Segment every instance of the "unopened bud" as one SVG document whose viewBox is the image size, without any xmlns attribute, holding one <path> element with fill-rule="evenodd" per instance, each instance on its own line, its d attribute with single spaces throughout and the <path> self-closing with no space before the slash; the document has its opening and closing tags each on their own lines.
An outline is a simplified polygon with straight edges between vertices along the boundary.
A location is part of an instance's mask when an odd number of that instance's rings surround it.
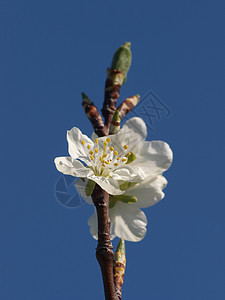
<svg viewBox="0 0 225 300">
<path fill-rule="evenodd" d="M 124 78 L 123 80 L 123 84 L 124 84 L 126 80 L 127 74 L 129 70 L 131 63 L 132 56 L 130 48 L 131 44 L 130 42 L 127 42 L 118 49 L 117 50 L 114 55 L 113 58 L 111 66 L 111 70 L 115 69 L 116 70 L 120 70 L 123 74 Z"/>
</svg>

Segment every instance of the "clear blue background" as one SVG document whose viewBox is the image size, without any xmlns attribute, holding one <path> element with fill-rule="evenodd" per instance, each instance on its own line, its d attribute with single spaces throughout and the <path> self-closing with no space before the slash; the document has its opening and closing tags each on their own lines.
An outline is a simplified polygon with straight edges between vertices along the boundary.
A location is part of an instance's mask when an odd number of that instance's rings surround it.
<svg viewBox="0 0 225 300">
<path fill-rule="evenodd" d="M 224 176 L 225 159 L 224 124 L 225 69 L 224 62 L 225 46 L 224 33 L 225 23 L 224 19 L 225 6 L 224 1 L 161 1 L 71 1 L 55 1 L 0 0 L 0 88 L 1 114 L 0 123 L 1 147 L 0 254 L 0 300 L 57 300 L 104 299 L 100 272 L 95 257 L 96 241 L 90 236 L 87 221 L 94 208 L 85 204 L 76 209 L 65 208 L 58 203 L 54 195 L 54 186 L 60 176 L 53 163 L 54 156 L 67 155 L 66 131 L 74 126 L 80 127 L 84 133 L 90 134 L 92 129 L 81 107 L 81 91 L 85 91 L 100 109 L 102 104 L 106 68 L 110 65 L 113 53 L 125 41 L 132 41 L 133 61 L 127 82 L 121 91 L 121 99 L 137 93 L 143 95 L 150 90 L 154 91 L 173 112 L 170 117 L 155 121 L 154 132 L 149 133 L 149 139 L 160 139 L 168 142 L 175 153 L 172 167 L 165 175 L 169 182 L 164 200 L 146 211 L 149 222 L 147 235 L 141 243 L 127 243 L 127 269 L 123 291 L 124 299 L 160 300 L 225 299 Z"/>
</svg>

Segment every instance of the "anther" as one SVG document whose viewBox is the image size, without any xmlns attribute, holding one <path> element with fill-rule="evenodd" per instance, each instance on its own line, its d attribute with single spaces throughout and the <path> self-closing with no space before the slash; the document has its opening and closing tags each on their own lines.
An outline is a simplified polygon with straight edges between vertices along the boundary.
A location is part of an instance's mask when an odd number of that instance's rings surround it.
<svg viewBox="0 0 225 300">
<path fill-rule="evenodd" d="M 91 146 L 88 144 L 87 147 L 89 150 Z"/>
<path fill-rule="evenodd" d="M 117 160 L 120 160 L 121 158 L 122 157 L 118 157 Z"/>
<path fill-rule="evenodd" d="M 128 159 L 124 158 L 123 157 L 122 162 L 126 162 L 127 160 Z"/>
<path fill-rule="evenodd" d="M 94 160 L 94 156 L 92 155 L 90 155 L 91 160 Z"/>
<path fill-rule="evenodd" d="M 95 153 L 98 153 L 99 149 L 98 151 L 98 148 L 95 148 Z"/>
<path fill-rule="evenodd" d="M 118 166 L 118 163 L 114 163 L 114 166 Z"/>
<path fill-rule="evenodd" d="M 127 147 L 126 143 L 123 147 L 124 149 L 128 149 L 128 145 Z"/>
<path fill-rule="evenodd" d="M 92 150 L 88 153 L 91 155 L 93 155 L 93 151 Z"/>
<path fill-rule="evenodd" d="M 81 142 L 83 146 L 85 143 L 85 141 L 83 140 Z"/>
<path fill-rule="evenodd" d="M 118 154 L 118 153 L 115 149 L 114 153 L 116 157 Z"/>
<path fill-rule="evenodd" d="M 110 142 L 110 138 L 109 137 L 105 140 L 109 143 Z"/>
<path fill-rule="evenodd" d="M 96 137 L 95 142 L 97 145 L 98 143 L 98 139 Z"/>
<path fill-rule="evenodd" d="M 112 147 L 110 147 L 110 151 L 113 151 L 115 149 Z"/>
</svg>

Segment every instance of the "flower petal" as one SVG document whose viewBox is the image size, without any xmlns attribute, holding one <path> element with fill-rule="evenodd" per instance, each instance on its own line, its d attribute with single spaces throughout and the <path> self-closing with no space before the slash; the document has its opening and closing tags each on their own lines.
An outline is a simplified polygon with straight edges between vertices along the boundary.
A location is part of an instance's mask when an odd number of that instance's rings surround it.
<svg viewBox="0 0 225 300">
<path fill-rule="evenodd" d="M 119 183 L 115 180 L 113 178 L 100 176 L 95 176 L 93 172 L 92 174 L 88 175 L 87 178 L 92 180 L 96 182 L 99 186 L 107 192 L 112 195 L 118 195 L 123 193 L 124 192 L 120 190 Z"/>
<path fill-rule="evenodd" d="M 76 127 L 75 127 L 68 131 L 67 131 L 68 151 L 71 157 L 76 158 L 74 159 L 78 158 L 83 161 L 87 164 L 90 165 L 90 162 L 88 158 L 87 159 L 88 154 L 88 150 L 85 150 L 88 143 L 92 148 L 93 146 L 93 141 L 85 135 Z M 85 143 L 85 145 L 84 145 L 81 143 L 82 139 Z"/>
<path fill-rule="evenodd" d="M 98 237 L 98 227 L 97 216 L 96 209 L 94 209 L 94 213 L 91 216 L 88 221 L 88 225 L 90 226 L 90 232 L 94 239 L 95 238 L 97 241 Z M 114 231 L 114 227 L 111 224 L 111 234 L 110 236 L 111 240 L 115 238 L 116 236 L 113 231 Z"/>
<path fill-rule="evenodd" d="M 93 202 L 91 196 L 87 196 L 85 191 L 88 180 L 89 179 L 83 178 L 83 181 L 80 177 L 75 183 L 75 186 L 78 192 L 81 196 L 88 204 L 92 204 L 93 206 Z"/>
<path fill-rule="evenodd" d="M 140 167 L 147 176 L 148 177 L 154 177 L 157 175 L 161 174 L 169 168 L 172 162 L 173 156 L 172 150 L 170 148 L 168 144 L 162 141 L 155 141 L 147 142 L 147 141 L 143 143 L 145 144 L 139 145 L 138 152 L 134 154 L 136 155 L 136 159 L 131 163 L 130 162 L 130 166 Z"/>
<path fill-rule="evenodd" d="M 125 204 L 119 201 L 118 201 L 115 206 L 111 209 L 109 210 L 111 222 L 114 223 L 114 231 L 115 235 L 126 240 L 131 241 L 139 241 L 143 239 L 145 235 L 147 230 L 146 227 L 147 223 L 147 219 L 143 211 L 142 211 L 136 207 L 131 204 Z"/>
<path fill-rule="evenodd" d="M 93 171 L 88 168 L 85 167 L 80 161 L 76 160 L 71 157 L 58 157 L 54 160 L 57 170 L 63 173 L 63 174 L 70 175 L 77 177 L 87 177 L 88 175 L 93 173 Z"/>
<path fill-rule="evenodd" d="M 139 143 L 143 143 L 147 135 L 147 130 L 145 122 L 140 118 L 136 117 L 129 119 L 124 125 L 117 134 L 113 135 L 109 135 L 110 139 L 111 139 L 110 146 L 114 147 L 114 149 L 118 151 L 119 154 L 124 151 L 123 145 L 128 145 L 127 153 L 128 152 L 136 151 L 135 150 L 136 148 Z M 106 139 L 106 137 L 102 137 L 98 139 L 99 147 L 103 149 L 104 143 Z"/>
<path fill-rule="evenodd" d="M 116 180 L 126 181 L 133 182 L 140 182 L 140 181 L 145 179 L 146 177 L 145 173 L 143 173 L 142 169 L 138 167 L 131 167 L 127 165 L 125 165 L 122 167 L 117 169 L 111 173 L 112 178 Z"/>
<path fill-rule="evenodd" d="M 88 224 L 90 227 L 90 232 L 94 239 L 95 238 L 97 241 L 98 237 L 98 226 L 97 217 L 96 208 L 94 212 L 88 220 Z"/>
<path fill-rule="evenodd" d="M 167 183 L 167 180 L 162 176 L 160 175 L 152 179 L 148 178 L 142 182 L 125 191 L 125 194 L 130 195 L 131 195 L 137 198 L 137 202 L 133 204 L 135 206 L 141 208 L 145 208 L 153 205 L 164 198 L 164 193 L 161 191 L 166 187 Z"/>
</svg>

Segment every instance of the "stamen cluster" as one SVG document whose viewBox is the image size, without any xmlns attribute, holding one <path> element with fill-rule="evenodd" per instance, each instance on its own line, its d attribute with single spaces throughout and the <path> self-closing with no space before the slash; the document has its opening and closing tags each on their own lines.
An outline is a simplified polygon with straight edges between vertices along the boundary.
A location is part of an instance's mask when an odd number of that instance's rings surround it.
<svg viewBox="0 0 225 300">
<path fill-rule="evenodd" d="M 103 150 L 99 145 L 97 137 L 93 145 L 87 144 L 87 146 L 84 140 L 81 141 L 81 142 L 92 166 L 91 167 L 95 174 L 95 175 L 99 176 L 109 176 L 110 172 L 114 171 L 116 168 L 122 165 L 127 163 L 128 158 L 131 154 L 128 150 L 128 145 L 124 144 L 123 149 L 120 153 L 111 145 L 111 140 L 109 137 L 104 140 Z"/>
</svg>

